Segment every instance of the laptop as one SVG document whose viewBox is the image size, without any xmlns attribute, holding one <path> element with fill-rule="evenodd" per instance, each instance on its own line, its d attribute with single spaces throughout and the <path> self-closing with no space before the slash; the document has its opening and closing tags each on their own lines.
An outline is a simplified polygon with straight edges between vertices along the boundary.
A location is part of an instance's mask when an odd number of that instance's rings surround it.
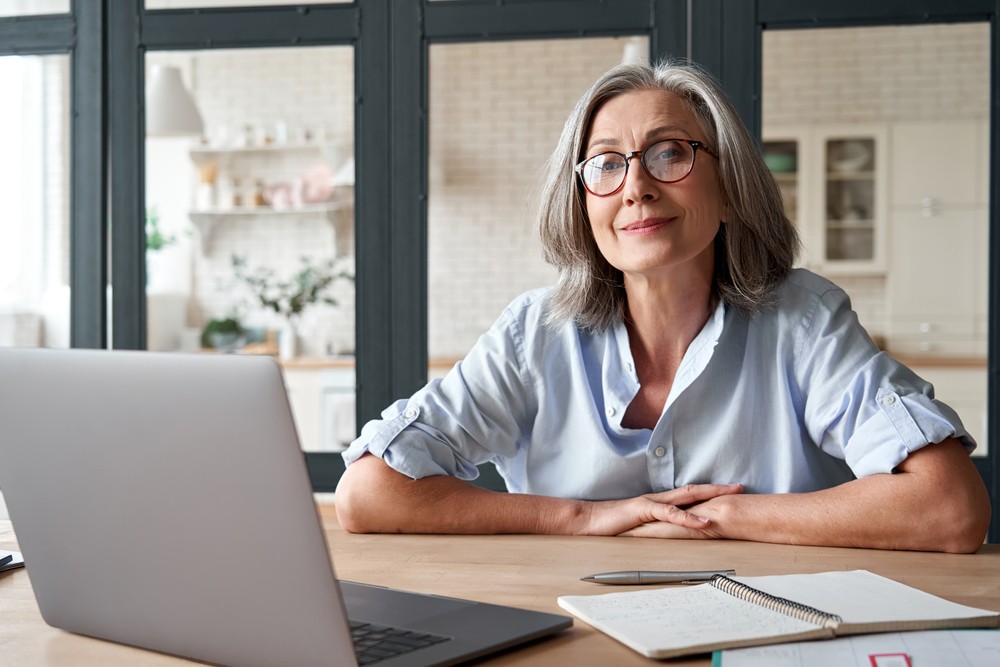
<svg viewBox="0 0 1000 667">
<path fill-rule="evenodd" d="M 453 664 L 555 633 L 573 622 L 566 616 L 401 591 L 336 579 L 278 364 L 268 357 L 89 350 L 7 349 L 0 349 L 0 484 L 41 613 L 48 624 L 68 631 L 206 662 L 234 666 L 379 664 L 387 666 Z M 356 654 L 353 635 L 369 647 L 392 629 L 398 629 L 390 647 L 403 653 L 392 657 L 385 649 Z"/>
</svg>

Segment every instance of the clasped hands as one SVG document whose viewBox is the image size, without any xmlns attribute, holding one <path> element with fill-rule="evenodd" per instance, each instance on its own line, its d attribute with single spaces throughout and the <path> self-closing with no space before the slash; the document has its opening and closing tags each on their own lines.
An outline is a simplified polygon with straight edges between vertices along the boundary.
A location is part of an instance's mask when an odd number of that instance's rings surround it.
<svg viewBox="0 0 1000 667">
<path fill-rule="evenodd" d="M 743 487 L 739 484 L 701 484 L 685 486 L 672 490 L 619 500 L 594 502 L 589 504 L 581 534 L 644 537 L 700 539 L 726 537 L 717 523 L 726 496 L 743 493 Z"/>
</svg>

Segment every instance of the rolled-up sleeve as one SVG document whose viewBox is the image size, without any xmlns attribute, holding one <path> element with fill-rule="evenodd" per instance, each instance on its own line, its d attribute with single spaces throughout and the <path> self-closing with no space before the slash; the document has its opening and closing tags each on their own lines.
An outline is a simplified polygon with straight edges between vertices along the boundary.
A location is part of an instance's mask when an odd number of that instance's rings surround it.
<svg viewBox="0 0 1000 667">
<path fill-rule="evenodd" d="M 950 407 L 935 399 L 933 387 L 884 351 L 878 350 L 858 321 L 847 295 L 837 288 L 820 296 L 802 323 L 802 334 L 798 346 L 797 381 L 805 398 L 804 420 L 810 436 L 824 451 L 844 459 L 857 477 L 891 472 L 911 453 L 929 444 L 956 436 L 970 452 L 976 447 L 957 414 Z"/>
<path fill-rule="evenodd" d="M 478 477 L 477 464 L 513 456 L 524 443 L 529 425 L 528 411 L 530 390 L 523 361 L 523 323 L 519 318 L 524 310 L 512 304 L 477 342 L 467 356 L 442 379 L 433 380 L 409 399 L 397 401 L 383 412 L 380 419 L 366 423 L 359 436 L 342 455 L 348 466 L 367 452 L 380 457 L 392 468 L 414 479 L 435 475 L 447 475 L 469 480 Z"/>
</svg>

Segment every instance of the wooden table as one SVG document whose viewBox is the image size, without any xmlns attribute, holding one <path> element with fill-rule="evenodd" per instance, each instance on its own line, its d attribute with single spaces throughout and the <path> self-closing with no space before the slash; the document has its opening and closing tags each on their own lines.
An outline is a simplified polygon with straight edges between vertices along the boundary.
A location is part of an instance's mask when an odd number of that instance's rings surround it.
<svg viewBox="0 0 1000 667">
<path fill-rule="evenodd" d="M 1000 611 L 1000 545 L 986 545 L 976 556 L 774 545 L 729 541 L 682 541 L 624 538 L 522 536 L 462 536 L 350 535 L 338 527 L 331 505 L 320 506 L 338 574 L 341 578 L 420 591 L 561 613 L 556 603 L 557 595 L 597 593 L 611 589 L 577 581 L 580 576 L 602 571 L 630 568 L 696 570 L 733 567 L 742 575 L 820 572 L 830 570 L 866 569 L 960 603 Z M 22 667 L 53 666 L 93 667 L 180 665 L 192 662 L 66 633 L 47 626 L 40 617 L 25 569 L 0 573 L 0 664 Z M 572 628 L 554 637 L 497 656 L 483 663 L 491 665 L 658 665 L 577 620 Z M 16 549 L 15 537 L 9 522 L 0 521 L 0 548 Z M 707 655 L 668 662 L 671 667 L 710 665 Z"/>
</svg>

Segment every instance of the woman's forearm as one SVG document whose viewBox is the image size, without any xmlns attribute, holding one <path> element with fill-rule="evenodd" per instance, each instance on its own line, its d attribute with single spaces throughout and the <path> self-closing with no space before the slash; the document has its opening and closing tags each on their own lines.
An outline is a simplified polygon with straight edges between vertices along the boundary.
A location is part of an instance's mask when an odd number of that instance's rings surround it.
<svg viewBox="0 0 1000 667">
<path fill-rule="evenodd" d="M 583 511 L 583 505 L 580 501 L 534 496 L 493 492 L 449 476 L 437 476 L 414 480 L 394 470 L 377 457 L 366 455 L 348 467 L 337 488 L 335 504 L 340 524 L 351 532 L 493 534 L 500 533 L 544 533 L 561 532 L 557 527 L 573 525 Z"/>
<path fill-rule="evenodd" d="M 710 531 L 724 537 L 771 542 L 909 550 L 939 551 L 965 553 L 975 551 L 982 545 L 990 519 L 989 499 L 978 473 L 960 444 L 954 441 L 947 441 L 916 451 L 892 474 L 874 475 L 821 491 L 804 494 L 748 495 L 711 501 L 692 509 L 715 519 Z"/>
<path fill-rule="evenodd" d="M 742 489 L 739 485 L 693 485 L 665 492 L 618 500 L 594 502 L 544 496 L 493 492 L 452 477 L 436 476 L 414 480 L 392 469 L 380 459 L 366 454 L 349 466 L 337 488 L 335 504 L 340 524 L 351 532 L 479 534 L 513 533 L 615 535 L 651 522 L 663 523 L 695 529 L 705 528 L 711 522 L 681 508 L 719 496 L 740 493 Z"/>
</svg>

